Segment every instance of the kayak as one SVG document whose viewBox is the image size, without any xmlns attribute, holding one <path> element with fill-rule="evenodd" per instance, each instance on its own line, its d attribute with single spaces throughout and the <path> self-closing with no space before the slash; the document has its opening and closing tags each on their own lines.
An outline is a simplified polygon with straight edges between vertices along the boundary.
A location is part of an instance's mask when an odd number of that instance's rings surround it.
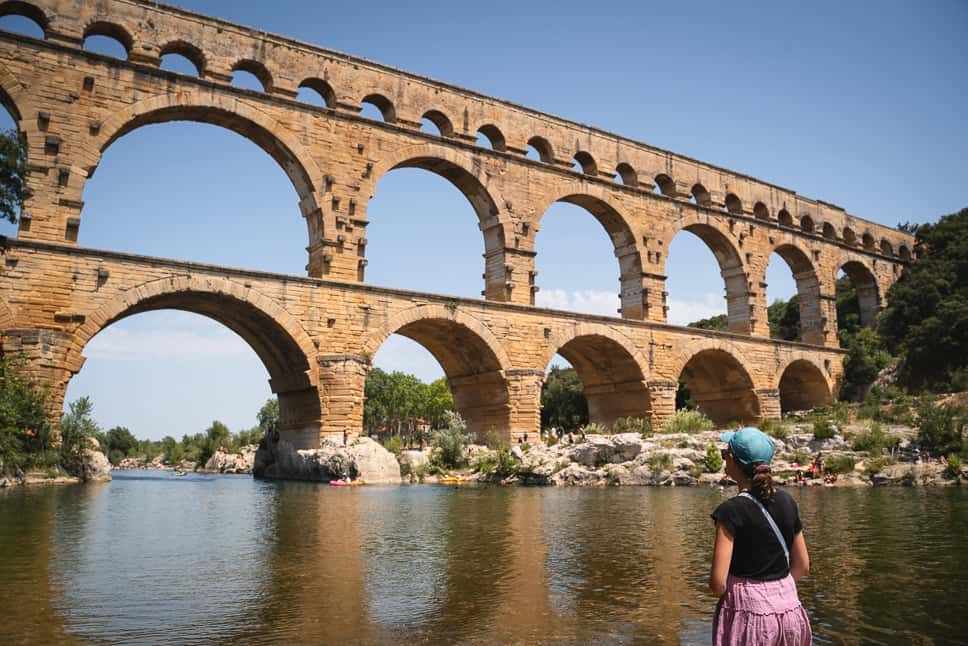
<svg viewBox="0 0 968 646">
<path fill-rule="evenodd" d="M 464 476 L 443 476 L 438 479 L 439 483 L 451 484 L 455 484 L 462 483 L 469 479 Z"/>
<path fill-rule="evenodd" d="M 339 480 L 329 481 L 329 486 L 348 487 L 357 486 L 361 486 L 367 484 L 363 481 L 357 480 L 355 481 L 347 482 Z"/>
</svg>

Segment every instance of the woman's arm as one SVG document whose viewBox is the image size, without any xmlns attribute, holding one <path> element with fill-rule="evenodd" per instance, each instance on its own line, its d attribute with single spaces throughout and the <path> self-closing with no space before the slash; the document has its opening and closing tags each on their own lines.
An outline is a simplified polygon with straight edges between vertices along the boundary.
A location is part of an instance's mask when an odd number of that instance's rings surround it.
<svg viewBox="0 0 968 646">
<path fill-rule="evenodd" d="M 711 591 L 718 596 L 722 596 L 725 592 L 733 548 L 733 538 L 723 526 L 717 522 L 715 542 L 709 584 Z"/>
<path fill-rule="evenodd" d="M 790 555 L 790 573 L 796 582 L 809 573 L 810 566 L 808 550 L 802 532 L 798 532 L 794 538 Z"/>
</svg>

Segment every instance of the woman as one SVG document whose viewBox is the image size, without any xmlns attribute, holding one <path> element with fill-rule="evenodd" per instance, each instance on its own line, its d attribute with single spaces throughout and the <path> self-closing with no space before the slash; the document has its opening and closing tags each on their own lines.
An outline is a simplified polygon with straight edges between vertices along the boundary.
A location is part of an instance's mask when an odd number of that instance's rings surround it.
<svg viewBox="0 0 968 646">
<path fill-rule="evenodd" d="M 713 625 L 714 644 L 718 646 L 783 644 L 787 646 L 810 645 L 811 631 L 808 617 L 798 598 L 796 582 L 809 571 L 809 558 L 796 503 L 788 494 L 775 488 L 770 471 L 774 448 L 772 440 L 757 429 L 749 427 L 720 436 L 728 446 L 723 452 L 726 474 L 736 481 L 740 494 L 724 502 L 711 514 L 716 526 L 716 535 L 709 587 L 720 597 Z"/>
</svg>

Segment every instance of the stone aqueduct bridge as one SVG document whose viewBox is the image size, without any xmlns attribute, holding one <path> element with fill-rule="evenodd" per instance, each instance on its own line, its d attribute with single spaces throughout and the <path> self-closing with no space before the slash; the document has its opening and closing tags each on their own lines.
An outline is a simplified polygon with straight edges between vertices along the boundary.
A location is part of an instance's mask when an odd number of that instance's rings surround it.
<svg viewBox="0 0 968 646">
<path fill-rule="evenodd" d="M 25 15 L 43 28 L 43 40 L 0 31 L 0 97 L 28 140 L 29 191 L 17 238 L 5 240 L 0 278 L 0 327 L 4 352 L 24 351 L 34 372 L 52 382 L 58 411 L 70 378 L 82 368 L 84 344 L 100 330 L 127 315 L 166 307 L 212 316 L 242 336 L 262 358 L 281 402 L 283 428 L 299 446 L 313 446 L 322 434 L 360 431 L 364 380 L 373 354 L 393 332 L 415 339 L 435 356 L 446 373 L 457 406 L 475 431 L 494 429 L 512 436 L 539 430 L 540 388 L 546 367 L 556 351 L 573 363 L 584 383 L 592 418 L 606 423 L 625 414 L 663 419 L 673 412 L 677 379 L 683 376 L 701 407 L 719 422 L 757 418 L 828 401 L 842 372 L 842 352 L 836 346 L 835 279 L 842 268 L 858 288 L 863 320 L 870 322 L 885 291 L 911 256 L 911 237 L 781 187 L 573 122 L 395 69 L 164 5 L 140 0 L 0 1 L 0 15 Z M 292 179 L 307 226 L 308 277 L 284 276 L 79 248 L 84 185 L 113 141 L 142 125 L 178 120 L 205 122 L 230 129 L 260 145 Z M 367 205 L 382 175 L 399 167 L 418 167 L 446 178 L 465 195 L 475 210 L 484 244 L 482 302 L 366 286 Z M 620 275 L 621 319 L 535 309 L 534 246 L 545 210 L 557 200 L 582 206 L 602 224 L 612 242 Z M 729 334 L 666 325 L 665 266 L 670 241 L 681 229 L 693 232 L 709 246 L 720 264 L 727 302 Z M 804 344 L 769 340 L 764 272 L 773 251 L 785 259 L 797 280 Z M 126 61 L 82 50 L 85 38 L 93 35 L 112 36 L 128 51 Z M 198 77 L 159 70 L 161 57 L 173 52 L 194 62 Z M 238 89 L 229 84 L 236 69 L 256 74 L 265 92 Z M 295 101 L 300 87 L 316 89 L 326 108 Z M 382 121 L 360 116 L 364 102 L 378 107 Z M 420 131 L 422 118 L 432 120 L 440 134 Z M 530 145 L 541 159 L 525 156 Z M 491 145 L 478 145 L 479 132 Z"/>
</svg>

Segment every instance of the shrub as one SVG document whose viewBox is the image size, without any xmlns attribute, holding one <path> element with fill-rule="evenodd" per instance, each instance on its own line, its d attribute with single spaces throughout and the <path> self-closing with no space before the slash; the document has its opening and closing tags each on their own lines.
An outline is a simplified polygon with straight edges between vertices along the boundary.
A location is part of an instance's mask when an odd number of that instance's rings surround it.
<svg viewBox="0 0 968 646">
<path fill-rule="evenodd" d="M 99 430 L 91 415 L 93 407 L 88 397 L 82 397 L 69 404 L 69 412 L 63 415 L 61 421 L 61 445 L 60 449 L 61 463 L 66 470 L 73 475 L 78 475 L 82 472 L 83 454 L 88 438 L 93 437 Z"/>
<path fill-rule="evenodd" d="M 490 430 L 484 434 L 483 442 L 486 447 L 492 450 L 497 450 L 506 445 L 496 431 Z"/>
<path fill-rule="evenodd" d="M 477 459 L 473 465 L 473 470 L 485 475 L 492 473 L 496 470 L 498 463 L 498 458 L 496 454 L 483 454 Z"/>
<path fill-rule="evenodd" d="M 586 435 L 591 435 L 595 434 L 600 435 L 606 435 L 610 433 L 609 428 L 599 423 L 595 423 L 593 422 L 584 427 L 584 431 Z"/>
<path fill-rule="evenodd" d="M 388 451 L 399 457 L 402 452 L 403 444 L 402 439 L 398 436 L 394 436 L 387 441 L 385 447 Z"/>
<path fill-rule="evenodd" d="M 651 435 L 652 431 L 651 423 L 648 419 L 635 417 L 623 417 L 616 420 L 612 428 L 613 433 L 639 433 L 643 438 Z"/>
<path fill-rule="evenodd" d="M 518 466 L 509 448 L 504 448 L 498 451 L 496 465 L 494 473 L 502 478 L 506 478 L 518 474 Z"/>
<path fill-rule="evenodd" d="M 866 451 L 874 454 L 878 454 L 882 453 L 884 449 L 897 444 L 899 440 L 888 436 L 883 430 L 879 423 L 873 422 L 868 430 L 859 433 L 852 438 L 852 448 L 856 451 Z"/>
<path fill-rule="evenodd" d="M 664 424 L 664 432 L 669 433 L 694 433 L 713 429 L 713 422 L 699 411 L 682 409 L 676 412 L 677 413 Z"/>
<path fill-rule="evenodd" d="M 718 472 L 722 467 L 724 462 L 719 448 L 713 444 L 707 445 L 706 455 L 704 461 L 706 470 L 713 473 Z"/>
<path fill-rule="evenodd" d="M 825 471 L 834 474 L 845 474 L 850 473 L 854 470 L 855 460 L 853 457 L 846 455 L 835 455 L 827 458 L 825 462 Z"/>
<path fill-rule="evenodd" d="M 789 454 L 789 461 L 792 463 L 796 463 L 805 466 L 811 463 L 813 456 L 809 451 L 801 449 Z"/>
<path fill-rule="evenodd" d="M 887 466 L 895 463 L 896 461 L 891 456 L 882 455 L 867 462 L 864 468 L 864 472 L 868 477 L 872 477 L 881 472 Z"/>
<path fill-rule="evenodd" d="M 439 466 L 443 467 L 456 468 L 463 462 L 463 453 L 470 440 L 466 432 L 466 424 L 458 413 L 451 411 L 444 412 L 445 427 L 434 432 L 431 437 L 431 446 L 438 450 L 431 455 L 432 462 L 435 456 L 439 455 Z"/>
<path fill-rule="evenodd" d="M 960 477 L 963 465 L 962 461 L 959 455 L 951 452 L 947 457 L 947 465 L 946 472 L 949 477 L 956 478 Z"/>
<path fill-rule="evenodd" d="M 649 457 L 648 462 L 650 470 L 654 475 L 671 469 L 673 462 L 672 458 L 669 454 L 663 453 L 656 453 Z"/>
<path fill-rule="evenodd" d="M 813 423 L 813 431 L 814 439 L 819 440 L 823 440 L 830 439 L 834 437 L 837 429 L 828 417 L 821 417 L 821 418 L 815 419 Z"/>
<path fill-rule="evenodd" d="M 943 454 L 958 453 L 962 450 L 964 443 L 964 434 L 965 426 L 968 421 L 968 410 L 960 406 L 948 404 L 937 407 L 928 402 L 923 402 L 919 408 L 918 413 L 919 420 L 918 441 L 924 446 L 933 452 L 939 452 Z"/>
<path fill-rule="evenodd" d="M 52 451 L 50 443 L 50 426 L 45 410 L 49 389 L 36 383 L 25 376 L 26 358 L 21 357 L 0 357 L 0 473 L 14 474 L 19 471 L 37 466 L 56 458 L 56 454 L 48 456 Z"/>
<path fill-rule="evenodd" d="M 772 419 L 764 419 L 760 425 L 760 430 L 776 439 L 782 440 L 787 438 L 789 434 L 788 426 L 780 420 Z"/>
<path fill-rule="evenodd" d="M 703 471 L 703 467 L 697 464 L 692 467 L 688 470 L 688 474 L 693 478 L 698 479 L 702 475 Z"/>
</svg>

